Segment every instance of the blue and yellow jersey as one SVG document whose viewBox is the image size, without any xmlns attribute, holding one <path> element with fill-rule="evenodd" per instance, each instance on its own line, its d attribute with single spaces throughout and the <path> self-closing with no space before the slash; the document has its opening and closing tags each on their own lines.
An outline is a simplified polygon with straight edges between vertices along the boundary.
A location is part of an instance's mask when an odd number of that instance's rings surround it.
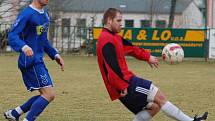
<svg viewBox="0 0 215 121">
<path fill-rule="evenodd" d="M 18 61 L 18 65 L 20 69 L 24 69 L 39 63 L 43 63 L 43 59 L 44 53 L 45 51 L 49 56 L 50 58 L 54 59 L 56 54 L 57 54 L 57 51 L 52 47 L 47 38 L 47 34 L 49 25 L 49 17 L 47 12 L 43 10 L 38 10 L 32 7 L 33 6 L 28 6 L 19 14 L 11 29 L 9 33 L 9 43 L 10 45 L 15 51 L 20 52 L 19 60 Z M 34 53 L 33 57 L 28 57 L 22 52 L 22 48 L 26 45 L 27 45 L 32 48 L 32 49 Z"/>
</svg>

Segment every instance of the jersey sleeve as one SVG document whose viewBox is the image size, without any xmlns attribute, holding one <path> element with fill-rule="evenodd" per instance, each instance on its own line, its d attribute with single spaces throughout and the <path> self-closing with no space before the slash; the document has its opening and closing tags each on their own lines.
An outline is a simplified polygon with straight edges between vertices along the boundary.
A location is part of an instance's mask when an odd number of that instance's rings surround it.
<svg viewBox="0 0 215 121">
<path fill-rule="evenodd" d="M 123 43 L 123 46 L 125 54 L 131 55 L 132 56 L 140 60 L 143 60 L 148 61 L 150 57 L 150 52 L 142 48 L 136 47 L 138 46 L 133 46 L 132 43 L 124 39 L 122 39 Z"/>
<path fill-rule="evenodd" d="M 46 37 L 44 46 L 44 50 L 52 60 L 54 60 L 56 55 L 58 54 L 58 51 L 52 46 L 47 38 L 47 32 L 44 34 L 46 34 L 45 37 Z M 46 10 L 45 16 L 46 15 L 48 22 L 49 20 L 49 14 Z"/>
<path fill-rule="evenodd" d="M 24 13 L 20 13 L 19 15 L 12 26 L 10 31 L 8 35 L 9 43 L 12 48 L 16 51 L 19 52 L 21 52 L 22 47 L 25 45 L 26 45 L 24 41 L 25 40 L 22 40 L 21 36 L 22 36 L 21 34 L 25 27 L 29 18 L 29 15 L 25 15 Z"/>
<path fill-rule="evenodd" d="M 52 46 L 48 40 L 47 38 L 45 41 L 44 48 L 44 50 L 52 60 L 54 60 L 56 55 L 58 54 L 57 50 L 53 47 Z"/>
<path fill-rule="evenodd" d="M 105 65 L 107 69 L 107 71 L 108 75 L 107 73 L 108 80 L 110 83 L 112 85 L 119 91 L 123 90 L 128 87 L 128 81 L 123 78 L 123 74 L 120 68 L 119 63 L 117 57 L 116 50 L 113 44 L 111 43 L 107 43 L 102 49 L 102 53 L 105 61 Z"/>
</svg>

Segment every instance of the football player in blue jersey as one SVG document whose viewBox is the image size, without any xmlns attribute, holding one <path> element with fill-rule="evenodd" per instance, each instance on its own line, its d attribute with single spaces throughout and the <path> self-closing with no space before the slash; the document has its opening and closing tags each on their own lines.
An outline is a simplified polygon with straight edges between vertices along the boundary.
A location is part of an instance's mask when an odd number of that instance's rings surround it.
<svg viewBox="0 0 215 121">
<path fill-rule="evenodd" d="M 49 17 L 47 12 L 42 8 L 48 4 L 48 0 L 33 0 L 31 4 L 24 9 L 18 16 L 11 29 L 9 33 L 9 43 L 12 48 L 16 51 L 20 53 L 18 61 L 18 66 L 21 71 L 25 86 L 26 86 L 27 90 L 31 91 L 38 90 L 40 94 L 32 97 L 22 105 L 10 110 L 6 111 L 4 114 L 5 118 L 10 121 L 18 121 L 20 116 L 24 113 L 28 112 L 23 121 L 33 121 L 40 115 L 50 102 L 54 100 L 55 96 L 55 92 L 53 88 L 52 80 L 44 63 L 43 59 L 44 53 L 47 53 L 49 57 L 57 62 L 61 66 L 62 72 L 64 69 L 64 61 L 55 49 L 52 47 L 47 38 L 47 34 L 49 23 Z"/>
</svg>

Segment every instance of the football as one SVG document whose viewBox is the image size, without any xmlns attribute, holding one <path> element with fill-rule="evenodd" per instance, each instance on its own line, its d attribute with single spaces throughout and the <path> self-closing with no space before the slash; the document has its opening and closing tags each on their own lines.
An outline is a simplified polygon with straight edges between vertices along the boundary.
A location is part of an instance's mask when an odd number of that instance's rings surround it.
<svg viewBox="0 0 215 121">
<path fill-rule="evenodd" d="M 174 64 L 182 62 L 184 58 L 184 53 L 183 48 L 178 44 L 174 43 L 170 43 L 168 44 L 163 48 L 162 53 L 162 59 L 170 64 Z"/>
</svg>

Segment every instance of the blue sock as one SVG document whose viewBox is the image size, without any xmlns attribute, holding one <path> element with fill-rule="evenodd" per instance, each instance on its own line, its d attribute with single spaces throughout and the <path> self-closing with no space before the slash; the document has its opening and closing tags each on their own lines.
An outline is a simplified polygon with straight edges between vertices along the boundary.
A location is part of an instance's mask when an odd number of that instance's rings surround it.
<svg viewBox="0 0 215 121">
<path fill-rule="evenodd" d="M 24 113 L 25 113 L 30 110 L 31 107 L 35 100 L 39 98 L 37 97 L 40 97 L 40 95 L 36 95 L 38 96 L 34 96 L 32 97 L 26 102 L 21 106 L 20 107 Z"/>
<path fill-rule="evenodd" d="M 30 110 L 30 108 L 32 104 L 40 95 L 36 95 L 38 96 L 34 96 L 32 97 L 21 106 L 20 107 L 23 112 L 24 113 L 25 113 Z M 19 118 L 21 114 L 19 112 L 18 113 L 16 109 L 13 109 L 11 113 L 12 113 L 12 114 L 15 118 Z"/>
<path fill-rule="evenodd" d="M 40 114 L 40 113 L 44 112 L 43 111 L 49 103 L 46 99 L 41 96 L 39 96 L 33 103 L 26 117 L 27 120 L 30 121 L 34 121 Z"/>
<path fill-rule="evenodd" d="M 14 116 L 17 120 L 20 116 L 20 115 L 14 108 L 11 113 L 13 117 Z"/>
</svg>

